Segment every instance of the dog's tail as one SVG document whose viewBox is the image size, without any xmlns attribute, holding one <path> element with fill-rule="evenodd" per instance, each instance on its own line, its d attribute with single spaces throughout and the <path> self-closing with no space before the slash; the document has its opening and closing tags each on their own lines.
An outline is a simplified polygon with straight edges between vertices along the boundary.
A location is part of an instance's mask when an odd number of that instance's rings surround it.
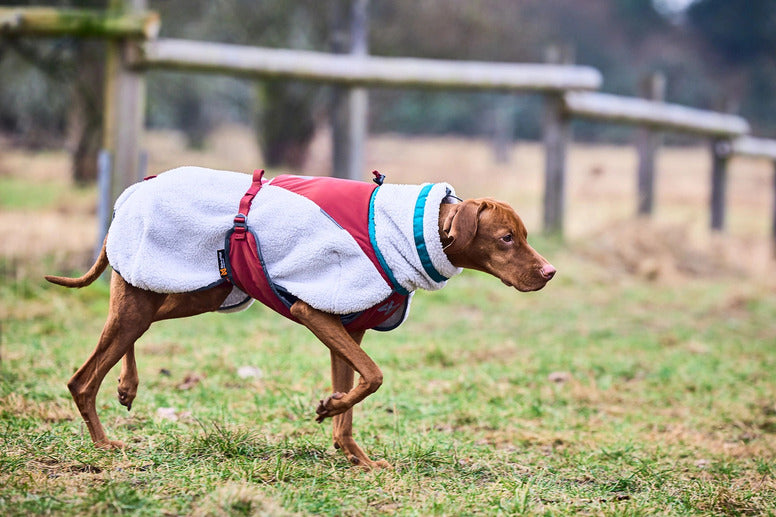
<svg viewBox="0 0 776 517">
<path fill-rule="evenodd" d="M 91 284 L 101 275 L 108 265 L 108 260 L 106 252 L 106 248 L 107 236 L 105 237 L 99 256 L 88 272 L 78 278 L 74 278 L 46 275 L 45 279 L 52 283 L 71 288 L 80 288 Z"/>
</svg>

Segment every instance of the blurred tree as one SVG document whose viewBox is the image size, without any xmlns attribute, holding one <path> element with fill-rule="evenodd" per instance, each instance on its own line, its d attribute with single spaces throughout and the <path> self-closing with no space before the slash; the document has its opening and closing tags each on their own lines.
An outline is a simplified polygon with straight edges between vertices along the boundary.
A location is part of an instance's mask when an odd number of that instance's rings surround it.
<svg viewBox="0 0 776 517">
<path fill-rule="evenodd" d="M 301 170 L 307 156 L 308 148 L 315 131 L 313 112 L 314 96 L 310 95 L 309 85 L 269 80 L 260 82 L 257 86 L 259 102 L 256 114 L 256 121 L 259 128 L 258 137 L 263 157 L 267 165 L 272 166 L 285 165 L 294 170 Z"/>
<path fill-rule="evenodd" d="M 467 60 L 506 61 L 520 62 L 541 60 L 541 52 L 537 44 L 545 27 L 543 20 L 533 16 L 533 0 L 517 2 L 513 0 L 421 0 L 413 2 L 397 2 L 389 0 L 371 0 L 370 43 L 371 53 L 381 55 Z M 489 94 L 461 92 L 389 90 L 374 89 L 370 91 L 370 111 L 371 127 L 377 131 L 398 131 L 412 133 L 421 133 L 477 135 L 489 130 L 486 114 L 493 109 L 495 97 Z M 510 114 L 518 135 L 524 138 L 536 138 L 540 133 L 540 120 L 526 116 L 525 105 L 531 112 L 541 104 L 539 98 L 519 98 Z"/>
<path fill-rule="evenodd" d="M 623 28 L 626 34 L 631 40 L 643 38 L 654 32 L 662 32 L 668 27 L 668 21 L 659 14 L 655 7 L 653 0 L 620 0 L 614 4 L 614 10 L 617 17 L 623 24 Z"/>
<path fill-rule="evenodd" d="M 776 2 L 772 0 L 698 0 L 690 6 L 687 12 L 688 24 L 702 39 L 707 47 L 713 49 L 718 54 L 710 74 L 720 83 L 726 85 L 725 97 L 739 106 L 739 112 L 750 120 L 757 133 L 776 135 L 776 37 Z"/>
<path fill-rule="evenodd" d="M 58 63 L 58 56 L 64 52 L 62 48 L 52 44 L 32 45 L 16 40 L 0 40 L 0 128 L 6 135 L 12 135 L 15 143 L 29 148 L 43 148 L 54 143 L 58 144 L 66 124 L 67 95 L 59 85 L 68 83 L 66 77 L 59 72 L 59 67 L 42 66 L 41 63 Z"/>
<path fill-rule="evenodd" d="M 160 10 L 162 17 L 162 37 L 179 37 L 242 44 L 285 48 L 325 50 L 327 46 L 329 0 L 299 0 L 292 3 L 281 0 L 268 0 L 261 2 L 238 0 L 211 2 L 184 0 L 167 0 L 151 7 Z M 267 166 L 284 165 L 298 169 L 304 162 L 309 144 L 314 134 L 316 114 L 324 107 L 320 86 L 286 81 L 259 81 L 255 88 L 254 102 L 245 104 L 245 96 L 231 89 L 233 98 L 240 103 L 240 109 L 254 113 L 246 119 L 256 124 L 257 136 Z M 174 122 L 187 133 L 190 143 L 201 142 L 218 120 L 219 113 L 213 111 L 185 109 L 185 121 L 176 116 Z M 161 90 L 152 86 L 149 101 L 152 107 L 160 102 L 181 104 L 177 99 L 183 89 L 189 92 L 185 98 L 201 105 L 212 104 L 213 89 L 200 82 L 181 84 L 181 89 L 159 97 Z M 168 19 L 175 19 L 175 24 L 165 23 Z"/>
<path fill-rule="evenodd" d="M 49 41 L 31 40 L 20 38 L 0 38 L 0 59 L 12 54 L 21 59 L 15 66 L 11 57 L 9 80 L 0 84 L 0 98 L 11 96 L 13 103 L 0 103 L 0 119 L 3 129 L 18 134 L 21 144 L 34 147 L 44 146 L 63 134 L 67 134 L 67 145 L 72 155 L 72 177 L 78 183 L 89 183 L 97 178 L 97 156 L 101 143 L 104 51 L 102 42 L 75 38 L 61 38 Z M 16 5 L 49 5 L 98 8 L 105 6 L 105 0 L 61 0 L 57 2 L 19 1 Z M 32 117 L 31 123 L 23 123 L 27 117 Z M 9 86 L 15 90 L 13 94 L 7 90 Z"/>
<path fill-rule="evenodd" d="M 103 102 L 104 96 L 104 69 L 105 57 L 104 46 L 101 42 L 81 40 L 75 47 L 72 65 L 74 69 L 72 85 L 73 90 L 72 99 L 68 111 L 68 139 L 72 157 L 72 174 L 75 181 L 82 184 L 96 180 L 98 174 L 97 157 L 102 145 Z"/>
<path fill-rule="evenodd" d="M 689 7 L 687 15 L 690 25 L 698 31 L 708 44 L 717 50 L 731 63 L 744 61 L 748 62 L 763 56 L 773 56 L 776 51 L 776 3 L 772 0 L 698 0 Z"/>
<path fill-rule="evenodd" d="M 723 92 L 739 97 L 742 112 L 762 134 L 776 133 L 776 97 L 774 0 L 697 0 L 683 17 L 661 18 L 650 0 L 418 0 L 414 1 L 370 0 L 370 52 L 379 55 L 522 62 L 542 62 L 544 48 L 551 43 L 574 46 L 577 63 L 593 66 L 603 71 L 605 91 L 635 96 L 642 75 L 661 69 L 668 78 L 667 100 L 712 109 Z M 148 124 L 184 129 L 191 145 L 202 145 L 209 130 L 224 121 L 254 122 L 269 166 L 284 163 L 295 168 L 302 162 L 314 128 L 327 107 L 327 88 L 315 84 L 251 80 L 155 71 L 149 74 Z M 73 155 L 94 153 L 79 128 L 93 127 L 101 108 L 101 44 L 82 49 L 79 41 L 64 39 L 48 41 L 0 39 L 0 129 L 24 136 L 27 142 L 44 143 L 43 133 L 61 137 L 68 126 Z M 298 49 L 329 50 L 333 3 L 349 0 L 207 0 L 149 0 L 149 7 L 162 15 L 162 36 Z M 379 131 L 396 131 L 480 134 L 488 130 L 487 115 L 494 105 L 489 94 L 372 89 L 370 93 L 370 128 Z M 540 136 L 541 99 L 535 96 L 517 96 L 510 111 L 520 139 Z M 629 136 L 620 127 L 609 125 L 578 124 L 574 136 L 586 139 L 621 139 Z M 106 0 L 32 0 L 12 2 L 18 4 L 102 6 Z"/>
</svg>

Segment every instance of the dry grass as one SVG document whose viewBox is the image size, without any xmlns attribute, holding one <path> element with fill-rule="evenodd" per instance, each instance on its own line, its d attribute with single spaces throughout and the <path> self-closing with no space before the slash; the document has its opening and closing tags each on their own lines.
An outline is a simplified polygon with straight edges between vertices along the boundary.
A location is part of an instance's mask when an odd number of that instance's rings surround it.
<svg viewBox="0 0 776 517">
<path fill-rule="evenodd" d="M 735 159 L 731 162 L 728 201 L 728 233 L 714 236 L 708 229 L 709 157 L 706 148 L 664 148 L 659 156 L 655 215 L 649 223 L 634 219 L 636 154 L 632 147 L 575 145 L 569 151 L 566 233 L 569 241 L 580 243 L 580 250 L 591 258 L 612 267 L 649 278 L 719 273 L 772 276 L 774 263 L 769 238 L 773 202 L 772 166 L 767 160 Z M 380 135 L 369 140 L 366 159 L 368 169 L 381 170 L 393 182 L 449 181 L 464 197 L 495 196 L 515 205 L 532 233 L 540 230 L 543 184 L 543 150 L 538 143 L 518 143 L 513 146 L 509 164 L 495 164 L 489 143 L 481 140 Z M 33 203 L 21 209 L 4 209 L 0 217 L 0 256 L 23 274 L 39 258 L 52 255 L 61 268 L 81 268 L 89 261 L 96 239 L 95 192 L 86 190 L 76 197 L 57 198 L 54 210 L 40 211 Z M 262 164 L 253 135 L 243 127 L 224 127 L 215 133 L 204 151 L 186 149 L 183 138 L 175 132 L 149 132 L 146 136 L 150 174 L 187 164 L 249 172 Z M 46 189 L 61 189 L 69 183 L 69 164 L 66 152 L 31 153 L 0 146 L 0 179 L 22 178 Z M 323 129 L 314 140 L 304 174 L 330 174 L 330 134 Z"/>
</svg>

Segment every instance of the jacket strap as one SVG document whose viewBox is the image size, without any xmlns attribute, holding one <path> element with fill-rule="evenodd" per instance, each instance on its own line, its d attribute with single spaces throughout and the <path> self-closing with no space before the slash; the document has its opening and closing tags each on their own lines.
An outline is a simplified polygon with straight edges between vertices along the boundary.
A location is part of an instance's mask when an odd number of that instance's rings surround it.
<svg viewBox="0 0 776 517">
<path fill-rule="evenodd" d="M 241 200 L 239 206 L 239 211 L 234 220 L 234 226 L 235 238 L 239 240 L 244 240 L 247 226 L 247 218 L 253 199 L 260 190 L 262 186 L 262 181 L 265 170 L 256 169 L 253 174 L 253 181 L 251 186 Z"/>
</svg>

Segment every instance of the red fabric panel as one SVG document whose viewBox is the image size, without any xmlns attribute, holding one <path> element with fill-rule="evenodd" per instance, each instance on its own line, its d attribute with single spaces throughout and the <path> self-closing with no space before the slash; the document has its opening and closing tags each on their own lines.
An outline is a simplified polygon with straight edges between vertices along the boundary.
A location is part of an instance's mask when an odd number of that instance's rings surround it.
<svg viewBox="0 0 776 517">
<path fill-rule="evenodd" d="M 275 293 L 268 282 L 266 274 L 262 267 L 259 258 L 254 235 L 248 230 L 244 239 L 239 238 L 237 233 L 232 233 L 230 240 L 229 259 L 232 272 L 232 279 L 235 285 L 253 298 L 293 321 L 297 321 L 291 314 L 287 307 Z"/>
<path fill-rule="evenodd" d="M 383 270 L 378 260 L 371 243 L 369 233 L 369 206 L 373 191 L 377 188 L 376 184 L 358 181 L 327 177 L 309 177 L 286 175 L 281 175 L 272 180 L 272 185 L 280 187 L 303 196 L 314 202 L 327 214 L 352 235 L 361 249 L 371 261 L 389 286 L 391 285 L 390 280 Z"/>
</svg>

